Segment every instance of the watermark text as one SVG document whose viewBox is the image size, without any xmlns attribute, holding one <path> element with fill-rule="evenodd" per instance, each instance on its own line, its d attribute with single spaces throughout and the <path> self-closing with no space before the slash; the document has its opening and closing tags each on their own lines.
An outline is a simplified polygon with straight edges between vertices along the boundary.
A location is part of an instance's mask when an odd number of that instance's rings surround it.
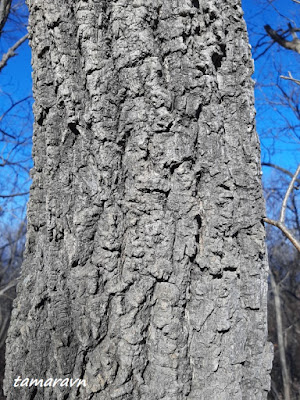
<svg viewBox="0 0 300 400">
<path fill-rule="evenodd" d="M 77 387 L 82 386 L 86 387 L 86 381 L 83 379 L 63 378 L 65 379 L 59 378 L 49 378 L 45 379 L 27 378 L 22 379 L 19 375 L 14 381 L 13 387 L 34 387 L 32 386 L 38 387 L 36 386 L 43 387 L 53 387 L 57 386 L 64 387 L 73 387 L 73 386 Z"/>
</svg>

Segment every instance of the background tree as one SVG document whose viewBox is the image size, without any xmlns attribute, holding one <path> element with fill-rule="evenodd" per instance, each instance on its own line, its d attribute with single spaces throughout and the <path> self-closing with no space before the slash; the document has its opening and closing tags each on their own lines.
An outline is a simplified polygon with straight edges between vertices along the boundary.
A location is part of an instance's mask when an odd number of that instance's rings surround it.
<svg viewBox="0 0 300 400">
<path fill-rule="evenodd" d="M 0 7 L 0 328 L 0 396 L 2 400 L 2 384 L 5 360 L 4 352 L 5 348 L 4 344 L 8 327 L 13 299 L 15 295 L 16 280 L 22 260 L 25 238 L 25 212 L 29 183 L 29 169 L 31 165 L 31 137 L 32 133 L 31 100 L 30 93 L 24 96 L 20 94 L 22 90 L 16 84 L 16 76 L 11 77 L 8 70 L 14 58 L 28 37 L 26 29 L 28 12 L 23 1 L 0 0 Z"/>
<path fill-rule="evenodd" d="M 33 181 L 28 211 L 28 228 L 26 252 L 7 344 L 6 393 L 9 399 L 21 398 L 139 399 L 263 399 L 267 397 L 272 355 L 266 336 L 267 263 L 264 245 L 264 210 L 260 178 L 259 144 L 255 129 L 253 101 L 252 66 L 246 31 L 239 2 L 235 0 L 200 2 L 194 0 L 178 1 L 87 2 L 79 1 L 50 2 L 29 0 L 31 45 L 33 50 L 35 111 Z M 23 377 L 69 377 L 86 379 L 88 384 L 70 392 L 70 388 L 13 388 L 13 380 L 19 375 Z"/>
<path fill-rule="evenodd" d="M 263 114 L 262 120 L 267 122 L 259 124 L 260 133 L 263 143 L 268 143 L 268 149 L 263 152 L 263 164 L 266 177 L 264 181 L 264 187 L 267 206 L 267 214 L 270 220 L 278 221 L 282 212 L 282 204 L 288 187 L 290 187 L 289 196 L 284 206 L 285 212 L 285 225 L 296 241 L 296 248 L 300 238 L 299 203 L 299 175 L 295 173 L 299 159 L 298 155 L 300 134 L 299 93 L 299 85 L 297 80 L 299 61 L 299 41 L 298 36 L 299 28 L 299 3 L 291 1 L 282 8 L 280 1 L 257 1 L 257 6 L 254 13 L 256 17 L 251 19 L 248 15 L 250 34 L 251 41 L 254 45 L 253 50 L 257 70 L 256 77 L 258 116 Z M 275 346 L 274 363 L 272 373 L 272 387 L 268 399 L 298 399 L 300 395 L 300 378 L 298 372 L 300 332 L 299 319 L 300 304 L 299 289 L 299 252 L 282 233 L 270 225 L 267 230 L 269 259 L 271 269 L 269 307 L 269 331 L 270 337 Z M 263 10 L 264 17 L 264 23 L 257 24 L 257 14 Z M 293 175 L 295 182 L 291 186 Z M 272 174 L 267 169 L 273 169 Z"/>
</svg>

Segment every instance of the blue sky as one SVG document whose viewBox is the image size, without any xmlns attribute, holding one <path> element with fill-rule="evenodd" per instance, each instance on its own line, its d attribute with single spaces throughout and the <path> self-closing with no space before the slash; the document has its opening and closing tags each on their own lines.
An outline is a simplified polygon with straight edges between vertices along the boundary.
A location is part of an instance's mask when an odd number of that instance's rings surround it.
<svg viewBox="0 0 300 400">
<path fill-rule="evenodd" d="M 31 50 L 27 40 L 17 51 L 18 55 L 13 58 L 9 61 L 8 66 L 1 73 L 1 88 L 4 82 L 5 84 L 5 88 L 9 85 L 7 89 L 12 90 L 12 93 L 19 98 L 22 98 L 26 96 L 31 94 L 32 90 L 31 69 Z"/>
</svg>

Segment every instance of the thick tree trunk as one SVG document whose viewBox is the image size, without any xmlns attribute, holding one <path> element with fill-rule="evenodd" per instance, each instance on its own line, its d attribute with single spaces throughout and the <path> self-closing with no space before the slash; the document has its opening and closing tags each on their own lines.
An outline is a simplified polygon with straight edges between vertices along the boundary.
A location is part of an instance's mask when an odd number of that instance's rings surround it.
<svg viewBox="0 0 300 400">
<path fill-rule="evenodd" d="M 260 175 L 259 144 L 255 128 L 253 100 L 252 64 L 246 31 L 239 0 L 126 0 L 61 1 L 28 0 L 30 11 L 30 31 L 33 54 L 35 111 L 33 181 L 28 211 L 28 230 L 26 254 L 7 343 L 6 392 L 8 399 L 25 399 L 236 400 L 267 399 L 272 353 L 267 340 L 267 266 L 262 219 L 264 212 Z M 22 379 L 81 378 L 86 380 L 86 387 L 30 387 L 13 385 L 18 376 Z"/>
</svg>

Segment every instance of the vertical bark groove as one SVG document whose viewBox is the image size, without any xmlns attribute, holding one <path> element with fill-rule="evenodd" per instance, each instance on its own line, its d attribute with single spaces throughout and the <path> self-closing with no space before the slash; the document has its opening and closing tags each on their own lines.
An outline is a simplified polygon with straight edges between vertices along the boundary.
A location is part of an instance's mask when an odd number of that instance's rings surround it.
<svg viewBox="0 0 300 400">
<path fill-rule="evenodd" d="M 260 178 L 259 144 L 255 129 L 253 100 L 252 65 L 240 3 L 235 0 L 157 0 L 75 1 L 55 1 L 28 0 L 30 12 L 30 31 L 33 54 L 35 111 L 33 181 L 28 209 L 28 229 L 26 255 L 9 333 L 5 387 L 8 399 L 44 399 L 217 400 L 266 399 L 269 383 L 271 348 L 267 342 L 266 321 L 267 269 L 262 220 L 264 209 Z M 62 387 L 12 388 L 13 380 L 20 375 L 24 378 L 85 378 L 88 386 L 76 388 Z"/>
</svg>

